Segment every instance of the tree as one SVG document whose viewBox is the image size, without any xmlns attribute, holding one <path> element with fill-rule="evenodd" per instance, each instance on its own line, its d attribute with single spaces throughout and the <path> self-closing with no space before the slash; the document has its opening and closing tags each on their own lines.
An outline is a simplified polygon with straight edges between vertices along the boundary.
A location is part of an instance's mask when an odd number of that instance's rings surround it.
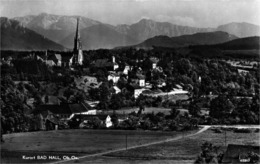
<svg viewBox="0 0 260 164">
<path fill-rule="evenodd" d="M 183 58 L 179 60 L 175 63 L 176 65 L 176 67 L 179 73 L 183 75 L 184 74 L 188 74 L 190 73 L 192 68 L 192 64 L 190 63 L 189 59 L 187 59 Z"/>
<path fill-rule="evenodd" d="M 221 161 L 223 157 L 223 153 L 219 153 L 219 148 L 220 148 L 219 146 L 215 146 L 212 144 L 208 142 L 206 142 L 202 144 L 201 149 L 201 154 L 200 154 L 195 162 L 197 164 L 201 164 L 216 163 L 216 164 L 220 162 L 221 162 Z"/>
<path fill-rule="evenodd" d="M 69 100 L 69 99 L 74 93 L 74 92 L 71 88 L 67 88 L 64 92 L 63 94 L 66 98 L 68 102 Z"/>
<path fill-rule="evenodd" d="M 113 124 L 114 127 L 117 128 L 118 128 L 119 124 L 118 117 L 116 113 L 114 111 L 113 114 L 111 116 L 111 120 Z"/>
<path fill-rule="evenodd" d="M 192 101 L 189 105 L 188 109 L 190 114 L 194 116 L 194 117 L 198 117 L 201 112 L 201 110 L 197 103 L 198 102 Z"/>
<path fill-rule="evenodd" d="M 109 90 L 108 85 L 107 83 L 102 83 L 102 85 L 100 87 L 100 102 L 98 106 L 99 106 L 99 109 L 108 109 L 109 101 L 110 97 L 110 93 L 111 94 Z"/>
<path fill-rule="evenodd" d="M 210 104 L 210 111 L 209 115 L 212 117 L 219 119 L 220 118 L 224 118 L 228 116 L 229 116 L 232 111 L 234 107 L 234 106 L 230 100 L 228 99 L 226 95 L 219 95 L 219 96 L 212 100 Z"/>
<path fill-rule="evenodd" d="M 115 94 L 113 95 L 112 96 L 110 101 L 110 105 L 109 105 L 111 109 L 116 110 L 120 109 L 122 106 L 123 102 L 121 94 Z"/>
<path fill-rule="evenodd" d="M 178 110 L 174 107 L 173 107 L 170 112 L 170 116 L 173 120 L 174 119 L 179 115 L 180 111 Z"/>
<path fill-rule="evenodd" d="M 133 115 L 129 115 L 129 118 L 123 122 L 122 126 L 126 129 L 133 130 L 137 129 L 139 120 L 139 118 Z"/>
<path fill-rule="evenodd" d="M 90 122 L 88 122 L 90 126 L 91 126 L 95 129 L 103 127 L 102 126 L 102 121 L 97 117 L 93 117 L 93 118 L 88 121 Z"/>
</svg>

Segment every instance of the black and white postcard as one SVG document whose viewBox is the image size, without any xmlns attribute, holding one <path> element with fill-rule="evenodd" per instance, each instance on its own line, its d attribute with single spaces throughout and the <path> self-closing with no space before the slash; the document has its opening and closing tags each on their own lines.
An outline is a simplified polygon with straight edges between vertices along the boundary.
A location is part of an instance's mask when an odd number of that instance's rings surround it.
<svg viewBox="0 0 260 164">
<path fill-rule="evenodd" d="M 183 164 L 260 163 L 260 53 L 260 0 L 255 0 L 0 0 L 1 33 L 0 37 L 1 95 L 0 101 L 1 117 L 1 153 L 0 164 L 25 163 L 39 163 L 60 164 L 64 163 L 113 164 Z"/>
</svg>

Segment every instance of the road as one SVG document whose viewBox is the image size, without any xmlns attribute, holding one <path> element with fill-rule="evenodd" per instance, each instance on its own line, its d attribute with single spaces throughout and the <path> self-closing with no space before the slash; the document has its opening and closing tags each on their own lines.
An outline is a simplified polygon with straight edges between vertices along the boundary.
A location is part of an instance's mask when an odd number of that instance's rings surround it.
<svg viewBox="0 0 260 164">
<path fill-rule="evenodd" d="M 189 134 L 185 136 L 180 136 L 169 139 L 164 140 L 155 142 L 148 143 L 146 144 L 140 145 L 129 147 L 128 146 L 127 150 L 138 148 L 143 147 L 145 147 L 158 144 L 174 141 L 179 140 L 183 138 L 194 136 L 199 134 L 209 129 L 212 126 L 206 125 L 202 127 L 203 128 L 198 131 L 198 132 L 191 134 Z M 83 159 L 93 157 L 105 155 L 111 153 L 122 151 L 124 151 L 127 149 L 124 148 L 120 148 L 122 149 L 118 149 L 107 151 L 100 153 L 92 154 L 79 157 L 78 157 L 77 161 L 79 159 Z M 53 162 L 51 164 L 68 163 L 70 163 L 76 159 L 68 159 L 70 160 L 65 160 Z"/>
<path fill-rule="evenodd" d="M 225 128 L 234 128 L 241 129 L 245 128 L 250 129 L 260 129 L 260 125 L 200 125 L 200 127 L 209 126 L 213 128 L 215 128 L 216 126 L 216 128 L 220 127 Z"/>
</svg>

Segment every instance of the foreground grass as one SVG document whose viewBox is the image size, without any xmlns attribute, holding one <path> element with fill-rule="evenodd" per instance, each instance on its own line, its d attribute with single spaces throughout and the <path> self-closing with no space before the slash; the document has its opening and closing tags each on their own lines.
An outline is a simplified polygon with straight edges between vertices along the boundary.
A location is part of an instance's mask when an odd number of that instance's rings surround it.
<svg viewBox="0 0 260 164">
<path fill-rule="evenodd" d="M 259 137 L 260 137 L 259 133 L 235 133 L 232 131 L 226 131 L 226 146 L 225 143 L 225 133 L 216 133 L 211 130 L 208 130 L 198 135 L 186 138 L 180 140 L 151 146 L 134 149 L 126 151 L 113 153 L 106 155 L 106 156 L 110 157 L 123 158 L 127 158 L 131 159 L 132 158 L 150 160 L 156 160 L 154 161 L 161 160 L 166 162 L 171 161 L 172 163 L 177 162 L 175 163 L 187 161 L 188 163 L 192 163 L 200 153 L 200 145 L 206 141 L 213 143 L 215 145 L 220 146 L 220 151 L 225 151 L 228 144 L 256 145 L 260 145 L 259 141 Z"/>
<path fill-rule="evenodd" d="M 89 154 L 93 154 L 122 148 L 128 147 L 135 146 L 147 143 L 164 140 L 177 136 L 184 135 L 180 132 L 170 132 L 148 131 L 141 131 L 109 130 L 92 130 L 78 129 L 76 130 L 45 131 L 38 132 L 26 133 L 20 133 L 4 135 L 5 143 L 1 145 L 1 157 L 2 162 L 7 163 L 19 163 L 21 162 L 28 163 L 28 160 L 22 160 L 22 155 L 30 156 L 45 155 L 49 156 L 54 155 L 60 156 L 69 155 L 73 155 L 78 154 L 78 156 Z M 39 162 L 48 162 L 48 160 L 43 160 Z M 127 139 L 127 145 L 126 142 L 126 137 Z M 29 160 L 31 162 L 34 160 Z"/>
</svg>

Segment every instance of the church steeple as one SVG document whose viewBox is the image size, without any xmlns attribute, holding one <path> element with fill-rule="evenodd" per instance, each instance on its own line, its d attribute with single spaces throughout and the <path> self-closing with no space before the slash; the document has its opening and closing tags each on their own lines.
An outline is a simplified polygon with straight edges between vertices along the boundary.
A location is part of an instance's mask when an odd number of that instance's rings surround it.
<svg viewBox="0 0 260 164">
<path fill-rule="evenodd" d="M 80 32 L 79 34 L 79 18 L 77 18 L 76 35 L 75 33 L 74 44 L 74 51 L 81 49 Z"/>
<path fill-rule="evenodd" d="M 77 18 L 76 35 L 75 33 L 74 43 L 74 47 L 73 52 L 74 56 L 73 63 L 76 65 L 82 65 L 83 60 L 82 47 L 80 39 L 79 26 L 79 18 Z"/>
</svg>

